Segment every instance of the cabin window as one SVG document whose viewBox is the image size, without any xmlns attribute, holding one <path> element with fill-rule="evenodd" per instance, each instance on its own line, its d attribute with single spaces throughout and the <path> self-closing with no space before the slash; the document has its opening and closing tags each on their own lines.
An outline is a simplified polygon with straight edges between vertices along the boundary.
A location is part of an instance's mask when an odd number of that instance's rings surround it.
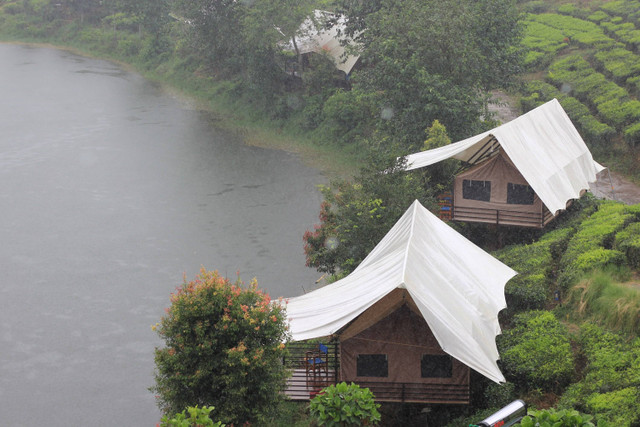
<svg viewBox="0 0 640 427">
<path fill-rule="evenodd" d="M 532 205 L 534 202 L 534 192 L 532 188 L 528 185 L 508 183 L 507 192 L 507 203 L 509 204 Z"/>
<path fill-rule="evenodd" d="M 422 378 L 448 378 L 452 377 L 452 358 L 447 355 L 441 355 L 423 354 L 421 361 L 421 374 Z"/>
<path fill-rule="evenodd" d="M 386 354 L 359 354 L 357 357 L 357 377 L 388 377 L 388 360 Z"/>
<path fill-rule="evenodd" d="M 475 180 L 468 180 L 464 179 L 463 182 L 462 194 L 464 199 L 483 201 L 489 202 L 491 197 L 491 181 Z"/>
</svg>

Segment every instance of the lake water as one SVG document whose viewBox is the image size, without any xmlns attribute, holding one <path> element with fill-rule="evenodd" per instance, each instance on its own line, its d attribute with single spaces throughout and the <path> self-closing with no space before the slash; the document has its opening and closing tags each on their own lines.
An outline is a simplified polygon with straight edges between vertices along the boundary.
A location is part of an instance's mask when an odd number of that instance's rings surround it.
<svg viewBox="0 0 640 427">
<path fill-rule="evenodd" d="M 304 266 L 302 234 L 317 221 L 321 197 L 315 185 L 324 181 L 319 172 L 304 166 L 294 154 L 249 146 L 213 128 L 206 115 L 137 75 L 110 63 L 52 49 L 0 44 L 0 399 L 0 426 L 151 426 L 161 417 L 149 388 L 153 383 L 153 348 L 163 344 L 150 327 L 160 319 L 175 287 L 196 275 L 202 265 L 235 279 L 237 270 L 247 283 L 253 277 L 273 296 L 295 296 L 310 288 L 319 274 Z"/>
</svg>

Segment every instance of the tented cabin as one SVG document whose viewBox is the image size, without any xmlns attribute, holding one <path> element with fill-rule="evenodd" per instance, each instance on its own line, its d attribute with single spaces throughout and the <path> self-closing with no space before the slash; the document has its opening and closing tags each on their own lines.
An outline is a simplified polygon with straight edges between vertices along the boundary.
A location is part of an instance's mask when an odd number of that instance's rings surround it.
<svg viewBox="0 0 640 427">
<path fill-rule="evenodd" d="M 487 160 L 456 175 L 454 182 L 452 219 L 459 221 L 492 223 L 504 225 L 534 227 L 543 227 L 554 218 L 526 180 L 503 151 L 499 150 L 497 154 Z"/>
<path fill-rule="evenodd" d="M 358 267 L 349 276 L 307 294 L 291 299 L 286 307 L 293 341 L 321 340 L 310 345 L 300 344 L 294 362 L 289 365 L 295 369 L 286 393 L 293 399 L 308 399 L 326 385 L 340 381 L 353 382 L 370 388 L 378 401 L 438 404 L 468 404 L 470 368 L 497 382 L 505 381 L 496 363 L 499 357 L 495 342 L 496 335 L 500 333 L 497 313 L 505 307 L 504 286 L 516 273 L 472 243 L 436 217 L 416 201 Z"/>
<path fill-rule="evenodd" d="M 488 223 L 492 224 L 543 228 L 571 203 L 589 189 L 589 183 L 596 182 L 596 174 L 605 168 L 594 161 L 589 150 L 558 101 L 554 99 L 512 121 L 486 132 L 450 145 L 407 156 L 407 170 L 425 167 L 449 158 L 461 160 L 464 167 L 455 177 L 451 204 L 442 208 L 451 210 L 450 218 L 459 221 Z"/>
<path fill-rule="evenodd" d="M 326 54 L 334 63 L 337 70 L 341 73 L 344 78 L 347 78 L 359 60 L 359 55 L 347 51 L 344 45 L 352 45 L 353 41 L 345 35 L 345 28 L 346 22 L 344 16 L 325 11 L 315 10 L 313 19 L 307 18 L 301 25 L 296 35 L 296 46 L 291 42 L 285 46 L 285 49 L 291 52 L 296 52 L 296 47 L 303 58 L 302 59 L 308 66 L 309 56 L 317 54 Z M 324 24 L 329 21 L 334 22 L 330 29 L 323 28 Z M 293 74 L 298 75 L 298 71 L 290 70 Z M 291 66 L 295 68 L 295 62 Z"/>
</svg>

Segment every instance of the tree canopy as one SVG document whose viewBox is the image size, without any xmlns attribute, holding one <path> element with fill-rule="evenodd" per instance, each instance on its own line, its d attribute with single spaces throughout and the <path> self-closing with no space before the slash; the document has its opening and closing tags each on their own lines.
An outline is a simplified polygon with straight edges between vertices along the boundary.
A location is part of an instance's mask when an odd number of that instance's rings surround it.
<svg viewBox="0 0 640 427">
<path fill-rule="evenodd" d="M 427 125 L 437 119 L 445 125 L 455 141 L 481 128 L 481 118 L 488 99 L 487 93 L 492 89 L 505 86 L 519 70 L 520 54 L 516 48 L 521 32 L 520 18 L 513 0 L 483 0 L 471 2 L 460 0 L 382 0 L 366 6 L 347 0 L 343 2 L 345 12 L 349 14 L 350 32 L 363 30 L 357 38 L 362 45 L 363 68 L 355 80 L 367 90 L 378 94 L 379 102 L 390 113 L 378 120 L 378 127 L 409 149 L 419 148 L 422 142 L 422 132 Z"/>
</svg>

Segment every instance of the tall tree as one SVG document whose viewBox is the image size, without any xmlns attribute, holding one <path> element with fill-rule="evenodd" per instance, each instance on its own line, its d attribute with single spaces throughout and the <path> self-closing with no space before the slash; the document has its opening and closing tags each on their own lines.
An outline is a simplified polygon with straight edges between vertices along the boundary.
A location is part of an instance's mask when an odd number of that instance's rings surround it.
<svg viewBox="0 0 640 427">
<path fill-rule="evenodd" d="M 378 120 L 378 128 L 410 150 L 420 149 L 425 125 L 437 119 L 445 125 L 454 140 L 478 130 L 482 113 L 486 111 L 489 90 L 504 86 L 519 69 L 520 57 L 516 48 L 520 35 L 519 15 L 513 0 L 378 0 L 367 6 L 351 0 L 341 0 L 341 4 L 349 16 L 348 32 L 363 31 L 357 36 L 362 45 L 361 59 L 366 66 L 353 80 L 369 92 L 376 93 L 383 113 Z"/>
<path fill-rule="evenodd" d="M 211 68 L 229 75 L 243 68 L 240 60 L 238 62 L 239 53 L 243 47 L 242 41 L 243 21 L 246 8 L 244 4 L 235 0 L 175 0 L 174 5 L 179 16 L 187 21 L 191 30 L 190 40 L 193 51 Z"/>
</svg>

